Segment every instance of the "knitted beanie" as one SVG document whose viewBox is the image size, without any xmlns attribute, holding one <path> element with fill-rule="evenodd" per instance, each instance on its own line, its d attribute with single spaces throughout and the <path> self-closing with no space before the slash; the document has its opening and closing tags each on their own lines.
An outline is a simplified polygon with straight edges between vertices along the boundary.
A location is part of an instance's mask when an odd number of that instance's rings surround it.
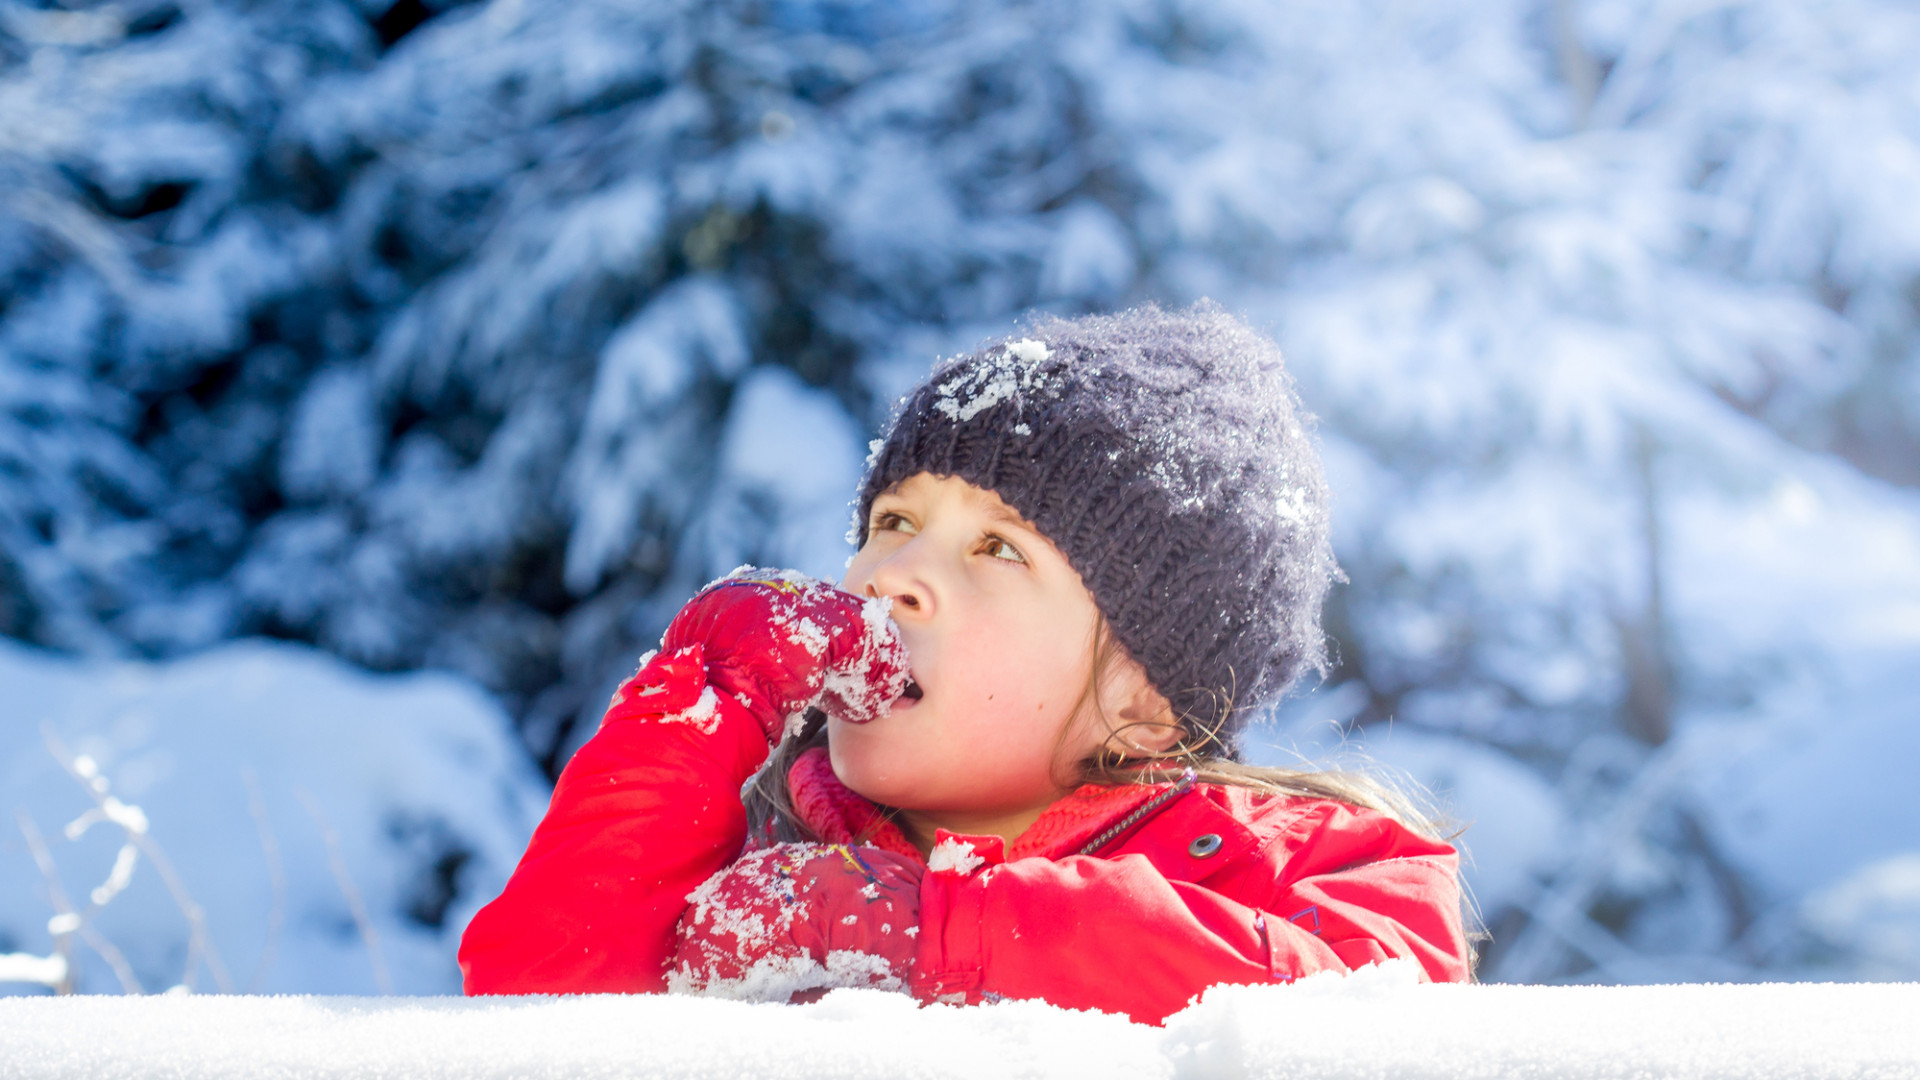
<svg viewBox="0 0 1920 1080">
<path fill-rule="evenodd" d="M 876 442 L 858 498 L 854 537 L 863 545 L 875 496 L 918 473 L 956 477 L 993 492 L 1051 540 L 1081 576 L 1116 638 L 1170 702 L 1197 743 L 1211 732 L 1231 754 L 1248 714 L 1276 700 L 1305 669 L 1325 670 L 1321 603 L 1338 572 L 1330 548 L 1328 494 L 1319 459 L 1277 346 L 1236 318 L 1205 302 L 1177 313 L 1148 306 L 1111 315 L 1038 319 L 1025 333 L 943 362 L 905 399 L 885 438 Z"/>
</svg>

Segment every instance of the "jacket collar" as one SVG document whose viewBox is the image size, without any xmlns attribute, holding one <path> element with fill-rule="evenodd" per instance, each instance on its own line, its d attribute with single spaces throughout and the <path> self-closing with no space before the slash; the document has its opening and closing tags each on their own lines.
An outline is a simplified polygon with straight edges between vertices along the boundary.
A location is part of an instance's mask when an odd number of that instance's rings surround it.
<svg viewBox="0 0 1920 1080">
<path fill-rule="evenodd" d="M 1056 859 L 1079 853 L 1088 843 L 1113 830 L 1100 846 L 1108 847 L 1160 811 L 1178 802 L 1189 782 L 1170 782 L 1150 785 L 1106 786 L 1087 784 L 1049 806 L 1038 820 L 1005 849 L 1008 861 L 1035 856 Z M 789 771 L 789 786 L 795 811 L 807 826 L 828 843 L 861 842 L 925 862 L 923 855 L 876 805 L 844 786 L 833 772 L 827 750 L 817 747 L 800 756 Z"/>
</svg>

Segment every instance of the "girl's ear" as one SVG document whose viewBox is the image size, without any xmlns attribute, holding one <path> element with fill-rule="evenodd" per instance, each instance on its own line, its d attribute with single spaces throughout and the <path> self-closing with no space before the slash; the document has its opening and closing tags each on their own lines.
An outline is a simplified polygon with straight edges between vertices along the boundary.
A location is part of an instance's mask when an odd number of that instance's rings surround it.
<svg viewBox="0 0 1920 1080">
<path fill-rule="evenodd" d="M 1179 741 L 1182 731 L 1168 701 L 1151 683 L 1138 663 L 1128 658 L 1114 665 L 1105 699 L 1112 705 L 1113 732 L 1107 743 L 1109 749 L 1127 756 L 1133 756 L 1143 752 L 1159 754 L 1168 751 Z"/>
</svg>

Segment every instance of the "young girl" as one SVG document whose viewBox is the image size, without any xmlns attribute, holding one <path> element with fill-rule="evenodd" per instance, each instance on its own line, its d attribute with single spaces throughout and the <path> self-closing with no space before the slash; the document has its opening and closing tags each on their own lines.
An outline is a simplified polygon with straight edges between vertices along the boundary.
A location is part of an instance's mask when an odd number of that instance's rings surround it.
<svg viewBox="0 0 1920 1080">
<path fill-rule="evenodd" d="M 1241 765 L 1236 740 L 1246 719 L 1325 659 L 1319 608 L 1333 576 L 1325 481 L 1276 347 L 1226 313 L 1205 307 L 1039 322 L 1026 335 L 944 363 L 904 403 L 858 492 L 857 550 L 839 590 L 792 573 L 745 570 L 706 588 L 684 608 L 561 776 L 548 812 L 504 892 L 472 919 L 459 952 L 468 993 L 691 991 L 801 1001 L 833 986 L 877 986 L 949 1003 L 1031 998 L 1158 1023 L 1213 983 L 1261 983 L 1409 957 L 1434 981 L 1470 978 L 1453 850 L 1394 794 L 1357 777 Z"/>
</svg>

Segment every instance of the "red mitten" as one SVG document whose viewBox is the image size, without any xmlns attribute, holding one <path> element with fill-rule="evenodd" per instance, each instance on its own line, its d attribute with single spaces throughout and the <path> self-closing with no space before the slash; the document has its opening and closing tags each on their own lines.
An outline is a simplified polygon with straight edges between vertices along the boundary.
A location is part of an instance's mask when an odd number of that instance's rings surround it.
<svg viewBox="0 0 1920 1080">
<path fill-rule="evenodd" d="M 695 890 L 678 929 L 678 946 L 667 975 L 670 990 L 754 1001 L 784 1001 L 809 998 L 828 988 L 851 986 L 905 991 L 918 931 L 919 886 L 924 867 L 904 856 L 870 847 L 789 842 L 748 853 Z"/>
<path fill-rule="evenodd" d="M 656 664 L 672 662 L 692 646 L 699 646 L 709 685 L 734 697 L 759 719 L 770 741 L 778 742 L 783 730 L 796 727 L 809 707 L 818 706 L 849 722 L 867 722 L 877 717 L 907 689 L 909 657 L 888 614 L 891 602 L 882 598 L 864 598 L 795 572 L 743 567 L 704 588 L 682 608 L 666 629 Z M 644 668 L 634 681 L 645 682 L 648 672 Z"/>
</svg>

